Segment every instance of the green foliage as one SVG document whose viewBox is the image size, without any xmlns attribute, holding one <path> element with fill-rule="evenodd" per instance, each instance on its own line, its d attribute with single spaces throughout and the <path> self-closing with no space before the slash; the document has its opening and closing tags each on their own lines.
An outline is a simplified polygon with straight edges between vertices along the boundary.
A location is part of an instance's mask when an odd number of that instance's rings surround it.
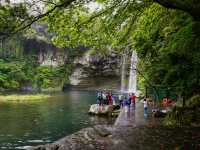
<svg viewBox="0 0 200 150">
<path fill-rule="evenodd" d="M 129 38 L 133 28 L 135 19 L 137 18 L 141 11 L 144 7 L 144 3 L 142 1 L 139 5 L 136 1 L 119 2 L 119 1 L 106 0 L 101 2 L 104 7 L 100 10 L 92 12 L 86 9 L 84 5 L 73 5 L 71 9 L 61 10 L 57 10 L 48 17 L 49 31 L 54 32 L 53 43 L 61 47 L 64 47 L 68 45 L 72 47 L 76 47 L 78 45 L 84 45 L 88 47 L 93 48 L 99 51 L 107 50 L 111 47 L 116 48 L 124 46 L 128 43 L 129 45 Z"/>
<path fill-rule="evenodd" d="M 143 75 L 140 76 L 140 89 L 144 89 L 147 84 L 151 83 L 154 85 L 162 85 L 166 87 L 171 87 L 177 93 L 189 97 L 198 93 L 200 88 L 199 74 L 200 66 L 200 31 L 199 27 L 200 23 L 196 21 L 189 15 L 181 11 L 167 9 L 149 1 L 124 1 L 102 0 L 97 0 L 103 7 L 99 10 L 91 11 L 85 6 L 85 2 L 81 3 L 77 2 L 70 5 L 67 9 L 58 7 L 46 17 L 48 23 L 49 31 L 51 34 L 53 43 L 58 46 L 63 48 L 70 47 L 68 54 L 71 60 L 77 56 L 81 55 L 80 51 L 75 49 L 81 45 L 91 49 L 93 53 L 100 52 L 106 55 L 110 48 L 117 50 L 123 51 L 128 44 L 132 48 L 137 50 L 140 60 L 139 70 L 140 68 Z M 17 80 L 11 80 L 12 71 L 6 71 L 2 66 L 2 72 L 0 81 L 3 82 L 9 79 L 11 82 L 2 84 L 5 87 L 9 87 L 11 83 L 15 87 L 19 87 L 23 80 L 32 82 L 36 85 L 41 88 L 56 86 L 53 80 L 62 84 L 65 82 L 64 80 L 71 70 L 71 66 L 64 65 L 54 69 L 50 67 L 44 66 L 39 67 L 34 65 L 26 66 L 28 61 L 24 61 L 26 68 L 20 60 L 21 65 L 11 66 L 19 72 L 22 70 L 25 75 L 18 73 Z M 2 19 L 0 26 L 1 32 L 5 31 L 8 32 L 19 25 L 20 17 L 22 21 L 26 15 L 26 10 L 21 4 L 15 7 L 1 6 L 1 10 L 0 15 Z M 20 47 L 14 50 L 19 54 Z M 11 24 L 10 28 L 6 28 L 7 24 Z M 49 8 L 55 6 L 48 4 Z M 17 10 L 17 13 L 12 13 Z"/>
<path fill-rule="evenodd" d="M 26 20 L 28 17 L 28 15 L 26 7 L 21 3 L 22 4 L 10 5 L 1 5 L 0 3 L 0 33 L 1 33 L 0 37 L 3 38 L 10 36 L 12 34 L 22 25 L 23 21 L 25 22 L 25 18 Z"/>
<path fill-rule="evenodd" d="M 41 66 L 37 68 L 36 73 L 35 82 L 36 80 L 37 87 L 42 88 L 40 87 L 45 88 L 49 87 L 52 83 L 55 83 L 52 81 L 53 75 L 53 71 L 51 67 L 47 66 Z"/>
<path fill-rule="evenodd" d="M 71 65 L 62 65 L 57 67 L 47 66 L 40 66 L 36 68 L 36 74 L 34 80 L 35 83 L 37 88 L 44 88 L 57 87 L 61 87 L 65 84 L 64 83 L 68 82 L 68 78 L 72 71 L 72 69 Z"/>
<path fill-rule="evenodd" d="M 67 45 L 74 47 L 79 44 L 81 44 L 92 48 L 94 53 L 98 50 L 105 55 L 110 47 L 117 49 L 124 50 L 123 46 L 130 44 L 132 44 L 137 51 L 141 61 L 143 63 L 140 68 L 143 74 L 139 79 L 141 82 L 140 89 L 144 89 L 144 86 L 150 82 L 154 85 L 162 85 L 168 87 L 176 87 L 172 89 L 178 94 L 183 94 L 188 97 L 198 92 L 199 86 L 199 66 L 200 58 L 197 44 L 193 44 L 193 41 L 198 42 L 199 37 L 195 37 L 196 32 L 194 32 L 194 22 L 189 15 L 179 11 L 166 9 L 157 4 L 147 3 L 138 3 L 134 1 L 125 2 L 120 5 L 120 2 L 112 1 L 106 0 L 108 1 L 99 1 L 104 6 L 100 11 L 90 12 L 81 5 L 73 5 L 72 9 L 64 10 L 57 10 L 48 17 L 49 30 L 55 33 L 53 40 L 54 44 L 64 47 Z M 188 92 L 185 95 L 184 90 Z M 140 79 L 145 77 L 145 80 Z"/>
<path fill-rule="evenodd" d="M 179 106 L 175 106 L 172 108 L 172 112 L 169 112 L 167 116 L 164 120 L 164 123 L 167 125 L 172 126 L 177 125 L 181 126 L 182 125 L 186 125 L 198 122 L 200 121 L 200 118 L 198 114 L 200 109 L 200 96 L 198 95 L 196 95 L 188 99 L 185 107 Z"/>
<path fill-rule="evenodd" d="M 176 126 L 189 125 L 192 121 L 192 115 L 188 114 L 190 115 L 185 115 L 187 114 L 183 112 L 185 112 L 185 108 L 176 106 L 177 107 L 173 107 L 172 112 L 168 113 L 167 117 L 165 118 L 164 123 L 166 125 L 171 126 L 178 125 Z"/>
<path fill-rule="evenodd" d="M 186 102 L 186 106 L 193 108 L 197 107 L 200 108 L 200 95 L 196 95 L 192 97 Z"/>
<path fill-rule="evenodd" d="M 19 88 L 22 84 L 23 83 L 27 81 L 27 77 L 23 71 L 23 70 L 25 67 L 25 63 L 23 62 L 16 61 L 8 62 L 10 61 L 5 61 L 1 59 L 0 62 L 0 83 L 2 88 L 10 88 L 15 89 Z"/>
<path fill-rule="evenodd" d="M 154 4 L 144 10 L 143 14 L 142 14 L 137 21 L 136 29 L 132 36 L 132 40 L 137 50 L 143 64 L 144 75 L 149 81 L 155 85 L 162 85 L 168 87 L 174 87 L 173 90 L 179 94 L 183 94 L 188 97 L 199 92 L 197 92 L 200 86 L 199 81 L 200 54 L 199 48 L 193 42 L 200 38 L 200 37 L 195 37 L 195 33 L 193 29 L 195 22 L 188 15 L 181 12 L 175 11 L 170 11 L 158 5 Z"/>
<path fill-rule="evenodd" d="M 3 89 L 19 89 L 24 86 L 33 86 L 40 89 L 42 88 L 46 88 L 53 87 L 51 88 L 57 87 L 61 87 L 65 84 L 63 83 L 69 82 L 68 79 L 69 75 L 71 74 L 72 70 L 73 67 L 69 64 L 70 65 L 63 65 L 55 67 L 49 66 L 40 66 L 31 56 L 27 56 L 27 58 L 20 58 L 22 59 L 12 57 L 10 58 L 4 59 L 0 59 L 0 88 Z"/>
</svg>

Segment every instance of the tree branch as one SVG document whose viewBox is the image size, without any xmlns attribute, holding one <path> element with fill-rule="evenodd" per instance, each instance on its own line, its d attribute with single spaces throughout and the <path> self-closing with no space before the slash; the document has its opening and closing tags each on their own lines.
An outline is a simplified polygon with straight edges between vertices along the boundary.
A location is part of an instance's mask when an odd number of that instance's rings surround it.
<svg viewBox="0 0 200 150">
<path fill-rule="evenodd" d="M 93 15 L 89 18 L 83 22 L 82 21 L 79 25 L 78 23 L 78 28 L 82 27 L 81 26 L 86 24 L 90 22 L 96 18 L 99 17 L 104 14 L 108 12 L 108 11 L 113 9 L 120 5 L 122 1 L 121 0 L 119 1 L 113 5 L 108 8 L 105 9 Z"/>
<path fill-rule="evenodd" d="M 50 9 L 46 12 L 37 16 L 33 17 L 30 17 L 25 20 L 21 22 L 21 24 L 17 29 L 12 32 L 7 34 L 1 35 L 0 36 L 2 39 L 7 38 L 15 34 L 28 28 L 29 27 L 35 22 L 47 16 L 57 9 L 58 8 L 66 7 L 70 5 L 71 3 L 75 1 L 76 0 L 66 0 L 61 3 L 55 5 Z"/>
<path fill-rule="evenodd" d="M 200 20 L 200 1 L 196 0 L 152 0 L 155 2 L 167 8 L 175 9 L 180 10 L 181 10 L 190 14 L 194 19 L 199 20 Z"/>
</svg>

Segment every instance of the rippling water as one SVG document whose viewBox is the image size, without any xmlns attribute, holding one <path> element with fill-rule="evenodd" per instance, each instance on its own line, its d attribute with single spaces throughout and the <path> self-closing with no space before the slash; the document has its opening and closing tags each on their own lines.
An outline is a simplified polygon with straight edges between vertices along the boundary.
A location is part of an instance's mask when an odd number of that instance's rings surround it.
<svg viewBox="0 0 200 150">
<path fill-rule="evenodd" d="M 69 91 L 69 92 L 53 94 L 51 98 L 35 102 L 0 102 L 0 149 L 23 149 L 30 146 L 41 144 L 50 143 L 60 138 L 70 134 L 79 130 L 82 128 L 97 124 L 112 124 L 114 120 L 94 117 L 92 117 L 87 114 L 90 104 L 94 103 L 96 102 L 95 97 L 96 96 L 94 91 Z"/>
</svg>

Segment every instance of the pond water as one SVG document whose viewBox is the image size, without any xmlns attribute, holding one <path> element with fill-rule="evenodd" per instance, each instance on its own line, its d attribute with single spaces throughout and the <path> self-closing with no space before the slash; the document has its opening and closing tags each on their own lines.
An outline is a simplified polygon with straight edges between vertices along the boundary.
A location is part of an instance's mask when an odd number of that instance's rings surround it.
<svg viewBox="0 0 200 150">
<path fill-rule="evenodd" d="M 97 102 L 95 96 L 96 96 L 95 91 L 70 91 L 63 93 L 56 93 L 50 98 L 43 100 L 31 102 L 0 102 L 0 149 L 23 149 L 27 146 L 31 146 L 41 144 L 50 143 L 59 139 L 65 136 L 75 132 L 83 128 L 97 124 L 113 124 L 114 120 L 112 119 L 99 118 L 90 116 L 87 114 L 90 104 Z"/>
</svg>

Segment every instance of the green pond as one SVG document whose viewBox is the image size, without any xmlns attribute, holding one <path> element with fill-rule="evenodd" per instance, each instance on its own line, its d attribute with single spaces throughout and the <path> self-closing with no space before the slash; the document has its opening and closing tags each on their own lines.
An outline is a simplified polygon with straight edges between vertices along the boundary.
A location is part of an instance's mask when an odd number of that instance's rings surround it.
<svg viewBox="0 0 200 150">
<path fill-rule="evenodd" d="M 91 104 L 96 102 L 96 95 L 95 91 L 69 91 L 67 92 L 50 94 L 53 96 L 47 99 L 38 101 L 30 102 L 0 102 L 0 149 L 24 149 L 30 146 L 41 144 L 50 143 L 55 141 L 65 136 L 73 133 L 83 128 L 97 124 L 113 124 L 114 120 L 110 119 L 100 118 L 88 115 L 87 112 Z"/>
</svg>

